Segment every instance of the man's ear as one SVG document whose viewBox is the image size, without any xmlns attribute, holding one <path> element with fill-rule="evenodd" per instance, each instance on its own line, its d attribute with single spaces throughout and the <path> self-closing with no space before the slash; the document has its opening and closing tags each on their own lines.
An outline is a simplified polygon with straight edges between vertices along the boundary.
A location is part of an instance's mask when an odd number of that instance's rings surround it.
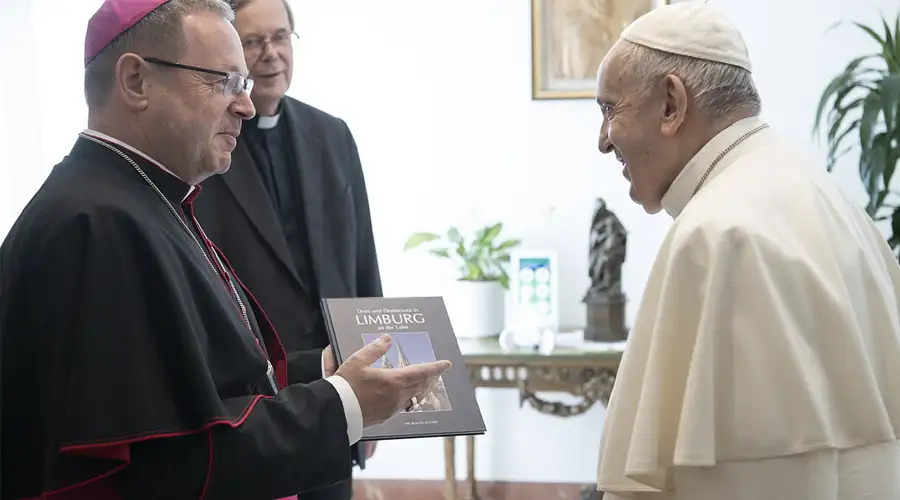
<svg viewBox="0 0 900 500">
<path fill-rule="evenodd" d="M 661 131 L 664 136 L 672 136 L 679 130 L 685 119 L 688 102 L 688 98 L 685 86 L 679 77 L 670 74 L 665 76 L 663 80 L 664 100 L 664 111 L 661 126 Z"/>
<path fill-rule="evenodd" d="M 135 110 L 142 110 L 147 108 L 149 95 L 148 66 L 138 55 L 127 53 L 121 56 L 117 61 L 115 68 L 114 92 L 118 93 L 126 106 Z"/>
</svg>

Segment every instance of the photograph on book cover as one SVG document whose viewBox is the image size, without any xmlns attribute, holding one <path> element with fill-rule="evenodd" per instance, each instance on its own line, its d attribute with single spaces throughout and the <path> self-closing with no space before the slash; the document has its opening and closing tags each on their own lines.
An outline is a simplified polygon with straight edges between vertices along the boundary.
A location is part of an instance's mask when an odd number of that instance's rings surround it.
<svg viewBox="0 0 900 500">
<path fill-rule="evenodd" d="M 411 365 L 436 361 L 436 357 L 427 332 L 405 332 L 392 334 L 393 341 L 387 353 L 371 365 L 377 368 L 400 368 Z M 438 377 L 435 386 L 427 393 L 418 398 L 413 398 L 412 406 L 408 411 L 412 412 L 435 411 L 450 411 L 452 407 L 442 377 Z M 377 333 L 362 334 L 365 345 L 377 339 L 382 335 Z"/>
<path fill-rule="evenodd" d="M 392 340 L 388 351 L 372 364 L 373 367 L 393 369 L 439 360 L 450 360 L 453 366 L 441 375 L 432 390 L 413 400 L 409 411 L 402 411 L 383 423 L 363 430 L 363 440 L 388 439 L 484 434 L 486 429 L 471 381 L 442 297 L 374 297 L 370 298 L 327 298 L 322 301 L 327 330 L 339 363 L 382 335 L 389 334 Z"/>
</svg>

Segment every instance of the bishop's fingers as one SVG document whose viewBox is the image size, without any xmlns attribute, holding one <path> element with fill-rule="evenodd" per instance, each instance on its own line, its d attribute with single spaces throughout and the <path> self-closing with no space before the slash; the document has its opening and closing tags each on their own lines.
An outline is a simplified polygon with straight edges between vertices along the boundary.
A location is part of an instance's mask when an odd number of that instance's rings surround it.
<svg viewBox="0 0 900 500">
<path fill-rule="evenodd" d="M 363 366 L 371 365 L 388 351 L 391 345 L 392 340 L 390 336 L 386 334 L 368 344 L 358 351 L 352 354 L 347 361 L 353 360 Z"/>
<path fill-rule="evenodd" d="M 451 362 L 446 360 L 432 362 L 407 366 L 395 371 L 402 387 L 409 388 L 427 381 L 429 379 L 435 378 L 451 368 Z"/>
<path fill-rule="evenodd" d="M 431 377 L 412 387 L 410 389 L 414 397 L 420 399 L 433 390 L 436 385 L 438 378 L 436 375 L 435 377 Z"/>
</svg>

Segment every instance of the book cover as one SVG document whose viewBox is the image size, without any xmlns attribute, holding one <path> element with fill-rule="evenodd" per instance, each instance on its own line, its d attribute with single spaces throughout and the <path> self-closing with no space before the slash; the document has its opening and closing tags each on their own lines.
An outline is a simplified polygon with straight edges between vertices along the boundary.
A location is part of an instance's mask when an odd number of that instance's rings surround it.
<svg viewBox="0 0 900 500">
<path fill-rule="evenodd" d="M 392 336 L 391 349 L 371 366 L 390 369 L 438 360 L 449 360 L 453 366 L 441 375 L 433 389 L 413 403 L 411 410 L 401 412 L 385 422 L 364 430 L 362 440 L 375 440 L 484 434 L 486 429 L 465 364 L 442 297 L 409 297 L 405 298 L 325 298 L 322 302 L 326 326 L 336 360 L 339 365 L 352 354 L 384 334 Z"/>
</svg>

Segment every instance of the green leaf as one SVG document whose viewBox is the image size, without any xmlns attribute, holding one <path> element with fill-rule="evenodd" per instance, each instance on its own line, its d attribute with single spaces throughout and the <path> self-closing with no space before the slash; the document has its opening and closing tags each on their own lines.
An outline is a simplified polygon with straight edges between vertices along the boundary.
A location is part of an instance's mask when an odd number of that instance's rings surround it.
<svg viewBox="0 0 900 500">
<path fill-rule="evenodd" d="M 503 288 L 505 289 L 509 289 L 509 284 L 510 280 L 508 274 L 505 270 L 501 270 L 500 276 L 499 276 L 498 280 Z"/>
<path fill-rule="evenodd" d="M 521 244 L 521 240 L 517 239 L 511 239 L 504 241 L 493 250 L 498 251 L 503 250 L 517 246 Z"/>
<path fill-rule="evenodd" d="M 863 107 L 863 111 L 859 127 L 860 146 L 864 156 L 868 156 L 872 143 L 872 136 L 881 107 L 881 96 L 877 93 L 872 92 L 866 97 Z"/>
<path fill-rule="evenodd" d="M 852 92 L 859 91 L 867 92 L 872 85 L 872 82 L 878 80 L 883 77 L 884 72 L 882 70 L 868 69 L 861 70 L 857 69 L 852 72 L 847 73 L 848 77 L 844 82 L 844 86 L 839 88 L 835 93 L 835 97 L 832 108 L 832 112 L 838 112 L 846 110 L 856 106 L 860 103 L 852 101 L 848 103 L 843 102 L 849 97 L 859 95 Z"/>
<path fill-rule="evenodd" d="M 885 160 L 884 171 L 882 175 L 883 183 L 885 187 L 885 191 L 887 191 L 898 163 L 900 160 L 900 148 L 895 145 L 891 145 L 889 137 L 885 134 L 884 142 Z"/>
<path fill-rule="evenodd" d="M 898 209 L 893 212 L 891 224 L 892 231 L 893 235 L 891 241 L 891 246 L 896 247 L 900 242 L 900 223 L 900 209 Z"/>
<path fill-rule="evenodd" d="M 828 102 L 834 97 L 834 108 L 840 108 L 843 99 L 853 90 L 859 88 L 866 88 L 866 83 L 858 80 L 859 76 L 856 72 L 861 64 L 868 59 L 878 57 L 878 54 L 867 54 L 869 55 L 860 56 L 850 61 L 842 72 L 833 78 L 826 87 L 820 98 L 815 117 L 813 132 L 817 133 L 821 124 L 825 107 Z"/>
<path fill-rule="evenodd" d="M 502 228 L 502 223 L 497 223 L 487 228 L 482 236 L 481 241 L 487 243 L 493 240 L 500 232 Z"/>
<path fill-rule="evenodd" d="M 894 33 L 895 43 L 894 52 L 900 57 L 900 14 L 899 12 L 895 22 Z"/>
<path fill-rule="evenodd" d="M 878 194 L 876 200 L 876 206 L 879 207 L 883 206 L 885 198 L 889 194 L 889 190 L 885 189 L 882 189 Z"/>
<path fill-rule="evenodd" d="M 446 258 L 450 258 L 450 254 L 448 249 L 446 248 L 433 248 L 435 249 L 430 249 L 429 252 L 430 253 L 436 256 Z"/>
<path fill-rule="evenodd" d="M 847 82 L 851 80 L 852 76 L 852 72 L 845 71 L 832 79 L 826 87 L 821 96 L 816 112 L 813 130 L 814 134 L 818 133 L 822 120 L 823 112 L 828 101 L 847 85 Z"/>
<path fill-rule="evenodd" d="M 888 65 L 889 71 L 893 73 L 900 71 L 900 60 L 898 56 L 894 38 L 888 25 L 886 20 L 882 17 L 882 22 L 885 33 L 884 35 L 883 52 L 883 56 Z"/>
<path fill-rule="evenodd" d="M 471 262 L 467 262 L 467 274 L 464 279 L 471 281 L 477 281 L 481 279 L 483 275 L 482 270 L 478 266 Z"/>
<path fill-rule="evenodd" d="M 859 119 L 853 121 L 835 138 L 830 140 L 830 144 L 827 156 L 827 170 L 831 171 L 838 160 L 852 148 L 852 146 L 846 147 L 838 151 L 838 149 L 846 138 L 858 128 L 860 121 Z"/>
<path fill-rule="evenodd" d="M 828 134 L 827 136 L 828 142 L 833 142 L 839 135 L 844 124 L 845 119 L 847 119 L 850 115 L 843 113 L 839 113 L 835 112 L 831 119 L 832 120 L 831 125 L 828 129 Z"/>
<path fill-rule="evenodd" d="M 879 198 L 879 186 L 885 172 L 888 155 L 888 136 L 884 133 L 879 133 L 873 139 L 869 156 L 864 156 L 862 160 L 866 167 L 866 171 L 863 177 L 870 199 L 867 208 L 867 212 L 870 216 L 874 216 L 880 206 L 877 202 Z"/>
<path fill-rule="evenodd" d="M 900 65 L 895 57 L 895 47 L 893 38 L 890 27 L 888 25 L 886 19 L 881 18 L 884 30 L 884 34 L 883 55 L 888 62 L 889 60 L 889 68 L 893 67 L 892 72 L 895 72 L 898 65 Z"/>
<path fill-rule="evenodd" d="M 465 246 L 461 241 L 457 245 L 456 250 L 455 250 L 458 256 L 465 258 L 464 259 L 468 258 L 468 257 Z"/>
<path fill-rule="evenodd" d="M 894 32 L 895 36 L 895 52 L 900 54 L 900 14 L 899 12 L 895 22 Z"/>
<path fill-rule="evenodd" d="M 895 125 L 900 125 L 895 118 L 895 114 L 900 106 L 900 73 L 886 76 L 880 83 L 880 89 L 882 109 L 885 121 L 885 125 L 888 130 L 895 130 Z"/>
<path fill-rule="evenodd" d="M 840 117 L 848 115 L 847 113 L 861 107 L 864 102 L 864 98 L 856 98 L 846 104 L 842 102 L 831 111 Z M 856 89 L 860 87 L 857 85 L 853 85 L 850 89 Z"/>
<path fill-rule="evenodd" d="M 828 159 L 828 162 L 826 168 L 828 172 L 832 172 L 838 160 L 851 150 L 852 150 L 854 146 L 847 146 L 833 155 L 833 157 Z"/>
<path fill-rule="evenodd" d="M 878 34 L 874 30 L 867 26 L 861 24 L 857 22 L 852 23 L 868 34 L 874 39 L 878 42 L 879 46 L 885 46 L 885 40 Z"/>
<path fill-rule="evenodd" d="M 410 236 L 407 240 L 404 246 L 404 251 L 412 249 L 424 243 L 430 242 L 440 238 L 439 236 L 433 233 L 423 232 L 417 232 Z"/>
<path fill-rule="evenodd" d="M 830 116 L 831 122 L 827 136 L 827 140 L 830 142 L 834 141 L 836 136 L 838 136 L 845 119 L 850 115 L 843 113 L 839 113 L 835 112 L 831 118 Z"/>
<path fill-rule="evenodd" d="M 836 115 L 827 135 L 827 140 L 830 142 L 840 141 L 844 132 L 841 128 L 845 125 L 845 121 L 850 121 L 850 125 L 846 129 L 856 129 L 859 125 L 860 119 L 850 120 L 851 115 L 847 113 L 836 114 Z"/>
<path fill-rule="evenodd" d="M 450 242 L 462 245 L 463 239 L 457 227 L 451 227 L 447 233 L 447 237 Z"/>
</svg>

